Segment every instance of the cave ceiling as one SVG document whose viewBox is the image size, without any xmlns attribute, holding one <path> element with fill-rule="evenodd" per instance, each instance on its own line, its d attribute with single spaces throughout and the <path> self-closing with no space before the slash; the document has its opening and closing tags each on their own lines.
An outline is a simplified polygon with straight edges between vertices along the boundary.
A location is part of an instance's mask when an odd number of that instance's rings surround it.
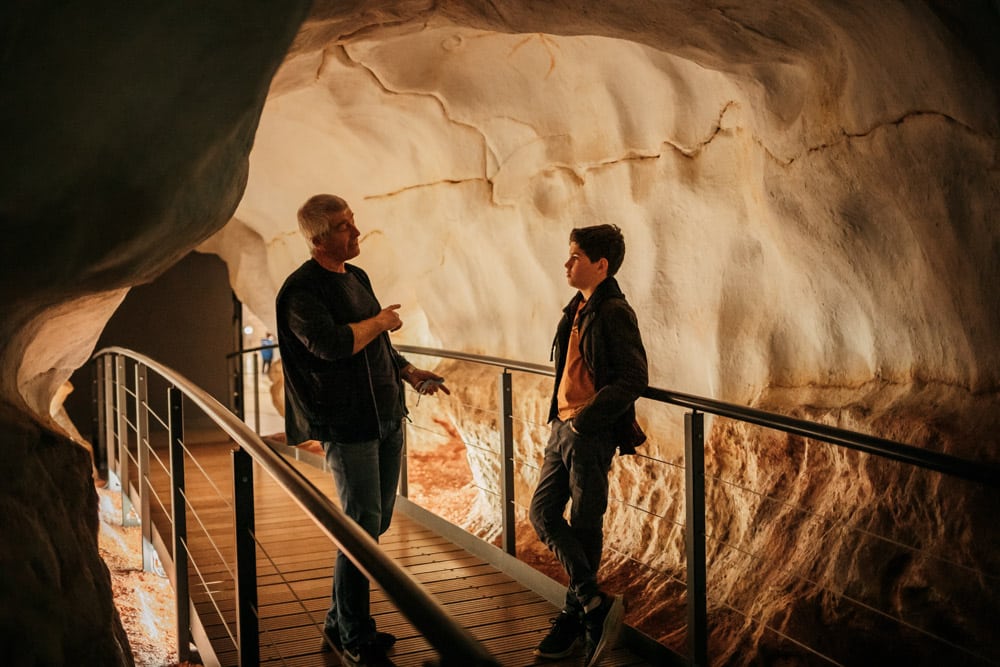
<svg viewBox="0 0 1000 667">
<path fill-rule="evenodd" d="M 638 311 L 651 355 L 653 384 L 749 402 L 767 388 L 822 389 L 831 403 L 872 384 L 957 386 L 976 394 L 995 390 L 998 376 L 997 329 L 998 204 L 996 48 L 985 38 L 997 24 L 996 3 L 800 3 L 617 2 L 321 2 L 250 11 L 242 5 L 92 12 L 40 6 L 13 12 L 3 72 L 7 89 L 0 118 L 10 148 L 0 200 L 12 243 L 4 244 L 5 348 L 3 394 L 40 412 L 63 379 L 86 360 L 98 333 L 129 285 L 149 281 L 194 247 L 225 259 L 235 291 L 261 319 L 273 325 L 272 297 L 285 275 L 307 255 L 293 222 L 296 207 L 315 191 L 337 192 L 351 200 L 364 234 L 361 262 L 387 299 L 404 304 L 401 341 L 546 362 L 552 317 L 569 296 L 560 271 L 569 228 L 602 222 L 619 224 L 630 244 L 621 282 Z"/>
</svg>

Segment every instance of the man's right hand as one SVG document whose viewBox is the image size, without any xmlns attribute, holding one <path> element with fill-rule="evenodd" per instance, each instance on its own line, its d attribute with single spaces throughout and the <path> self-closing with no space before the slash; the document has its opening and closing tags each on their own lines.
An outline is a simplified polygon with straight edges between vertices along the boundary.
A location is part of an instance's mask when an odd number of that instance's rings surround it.
<svg viewBox="0 0 1000 667">
<path fill-rule="evenodd" d="M 402 321 L 396 311 L 400 308 L 400 304 L 393 304 L 383 309 L 376 315 L 368 319 L 349 324 L 354 336 L 353 354 L 356 354 L 383 332 L 398 330 L 402 325 Z"/>
<path fill-rule="evenodd" d="M 399 304 L 393 304 L 381 310 L 376 317 L 384 331 L 394 332 L 402 327 L 402 320 L 396 311 L 402 306 Z"/>
</svg>

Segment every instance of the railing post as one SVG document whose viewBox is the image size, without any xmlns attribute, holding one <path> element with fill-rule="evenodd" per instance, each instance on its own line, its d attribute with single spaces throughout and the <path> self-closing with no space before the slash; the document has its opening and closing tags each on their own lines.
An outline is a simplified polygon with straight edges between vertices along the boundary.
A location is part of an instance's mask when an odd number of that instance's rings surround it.
<svg viewBox="0 0 1000 667">
<path fill-rule="evenodd" d="M 115 377 L 114 372 L 116 355 L 109 354 L 104 357 L 104 388 L 105 393 L 104 412 L 104 437 L 108 483 L 112 484 L 117 469 L 116 460 L 116 449 L 117 445 L 115 431 L 115 399 L 116 395 L 115 388 Z"/>
<path fill-rule="evenodd" d="M 401 430 L 403 438 L 400 465 L 400 473 L 398 487 L 398 495 L 404 497 L 408 497 L 408 430 L 406 425 L 409 420 L 404 418 Z"/>
<path fill-rule="evenodd" d="M 501 442 L 501 475 L 502 547 L 504 551 L 512 556 L 516 556 L 516 534 L 514 476 L 514 455 L 512 403 L 512 385 L 510 373 L 505 368 L 498 378 L 499 419 Z"/>
<path fill-rule="evenodd" d="M 123 355 L 116 355 L 116 379 L 117 431 L 118 437 L 117 460 L 118 468 L 117 472 L 121 486 L 122 514 L 121 526 L 133 526 L 138 524 L 129 489 L 130 466 L 129 451 L 128 396 L 126 364 L 128 359 Z"/>
<path fill-rule="evenodd" d="M 168 392 L 169 421 L 168 426 L 170 450 L 172 499 L 174 582 L 176 602 L 178 655 L 179 661 L 184 662 L 190 658 L 190 610 L 186 521 L 186 501 L 184 487 L 184 450 L 183 399 L 181 391 L 175 387 L 169 387 Z"/>
<path fill-rule="evenodd" d="M 707 576 L 705 538 L 704 451 L 704 415 L 696 411 L 685 414 L 685 461 L 687 596 L 687 632 L 689 656 L 695 667 L 704 667 L 708 664 L 707 651 L 708 632 L 706 596 Z"/>
<path fill-rule="evenodd" d="M 135 363 L 135 410 L 138 474 L 139 514 L 142 538 L 143 571 L 154 572 L 155 551 L 152 545 L 152 524 L 150 512 L 149 465 L 149 430 L 147 369 L 142 363 Z"/>
<path fill-rule="evenodd" d="M 93 368 L 94 376 L 92 383 L 93 392 L 92 407 L 92 426 L 91 439 L 93 447 L 94 466 L 100 479 L 107 480 L 108 468 L 107 464 L 108 458 L 107 450 L 108 444 L 106 426 L 107 416 L 106 412 L 107 394 L 105 363 L 107 356 L 105 355 L 95 361 Z"/>
<path fill-rule="evenodd" d="M 259 387 L 259 366 L 258 355 L 252 352 L 252 371 L 253 393 L 254 427 L 255 433 L 260 435 L 260 410 Z"/>
<path fill-rule="evenodd" d="M 232 451 L 233 469 L 233 487 L 236 565 L 236 619 L 239 665 L 258 665 L 260 657 L 256 560 L 253 473 L 253 458 L 239 446 Z"/>
<path fill-rule="evenodd" d="M 233 363 L 231 371 L 232 395 L 231 393 L 232 410 L 241 420 L 245 420 L 244 380 L 243 368 L 244 360 L 242 354 L 233 358 Z"/>
</svg>

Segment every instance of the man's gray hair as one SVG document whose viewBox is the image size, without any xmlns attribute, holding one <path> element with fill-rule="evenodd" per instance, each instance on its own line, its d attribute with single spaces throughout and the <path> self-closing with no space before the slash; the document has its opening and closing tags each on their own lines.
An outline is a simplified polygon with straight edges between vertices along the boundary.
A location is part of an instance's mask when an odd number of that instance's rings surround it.
<svg viewBox="0 0 1000 667">
<path fill-rule="evenodd" d="M 331 215 L 341 212 L 349 208 L 348 203 L 341 197 L 329 194 L 318 194 L 311 197 L 302 205 L 297 214 L 300 233 L 304 236 L 308 244 L 312 247 L 314 238 L 324 238 L 329 231 L 329 220 Z"/>
</svg>

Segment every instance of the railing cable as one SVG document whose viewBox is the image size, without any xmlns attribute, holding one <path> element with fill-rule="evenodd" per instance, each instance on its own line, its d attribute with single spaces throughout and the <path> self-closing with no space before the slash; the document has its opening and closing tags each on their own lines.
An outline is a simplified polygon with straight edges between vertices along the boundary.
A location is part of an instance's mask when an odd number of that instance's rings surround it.
<svg viewBox="0 0 1000 667">
<path fill-rule="evenodd" d="M 807 645 L 776 628 L 764 621 L 734 607 L 725 601 L 713 595 L 713 602 L 722 607 L 726 608 L 751 622 L 756 624 L 773 633 L 792 644 L 825 661 L 837 667 L 846 667 L 845 665 Z"/>
<path fill-rule="evenodd" d="M 187 446 L 186 443 L 181 443 L 184 451 L 209 483 L 215 492 L 217 496 L 228 509 L 232 512 L 233 510 L 233 506 L 227 497 L 223 494 L 214 481 Z"/>
<path fill-rule="evenodd" d="M 116 355 L 120 358 L 129 358 L 156 372 L 210 418 L 253 458 L 337 545 L 367 577 L 381 586 L 415 627 L 449 663 L 468 665 L 495 666 L 497 662 L 479 641 L 465 629 L 457 624 L 417 580 L 389 558 L 360 526 L 350 519 L 291 464 L 235 415 L 202 389 L 174 371 L 143 355 L 121 347 L 110 347 L 98 351 L 95 356 Z"/>
<path fill-rule="evenodd" d="M 188 498 L 186 489 L 181 491 L 185 501 L 186 510 L 191 512 L 194 516 L 205 535 L 209 544 L 218 556 L 221 564 L 232 579 L 235 579 L 235 574 L 229 566 L 225 558 L 221 552 L 215 540 L 205 524 L 202 520 L 200 515 Z"/>
<path fill-rule="evenodd" d="M 762 499 L 778 504 L 792 511 L 832 523 L 830 530 L 838 528 L 843 531 L 851 532 L 901 548 L 912 552 L 921 554 L 937 561 L 985 578 L 1000 580 L 1000 575 L 989 573 L 923 549 L 902 542 L 891 537 L 877 534 L 863 528 L 855 527 L 848 524 L 846 519 L 796 505 L 790 502 L 749 488 L 735 482 L 706 474 L 706 478 L 757 496 Z"/>
<path fill-rule="evenodd" d="M 185 538 L 182 542 L 186 554 L 199 581 L 218 617 L 230 641 L 234 646 L 238 646 L 236 638 L 230 630 L 229 625 L 224 614 L 218 605 L 215 595 L 211 594 L 212 590 L 211 585 L 218 582 L 212 582 L 206 581 L 198 564 L 194 557 L 193 553 L 189 547 L 187 540 Z"/>
<path fill-rule="evenodd" d="M 812 586 L 817 590 L 831 594 L 835 597 L 843 599 L 886 619 L 893 621 L 918 633 L 924 635 L 971 656 L 984 661 L 990 661 L 987 657 L 972 650 L 957 644 L 935 633 L 920 627 L 898 616 L 895 616 L 859 599 L 845 593 L 836 591 L 806 576 L 792 571 L 785 560 L 785 564 L 775 564 L 777 570 Z M 710 535 L 705 536 L 714 540 L 720 544 L 760 562 L 765 562 L 765 558 L 741 547 Z"/>
</svg>

